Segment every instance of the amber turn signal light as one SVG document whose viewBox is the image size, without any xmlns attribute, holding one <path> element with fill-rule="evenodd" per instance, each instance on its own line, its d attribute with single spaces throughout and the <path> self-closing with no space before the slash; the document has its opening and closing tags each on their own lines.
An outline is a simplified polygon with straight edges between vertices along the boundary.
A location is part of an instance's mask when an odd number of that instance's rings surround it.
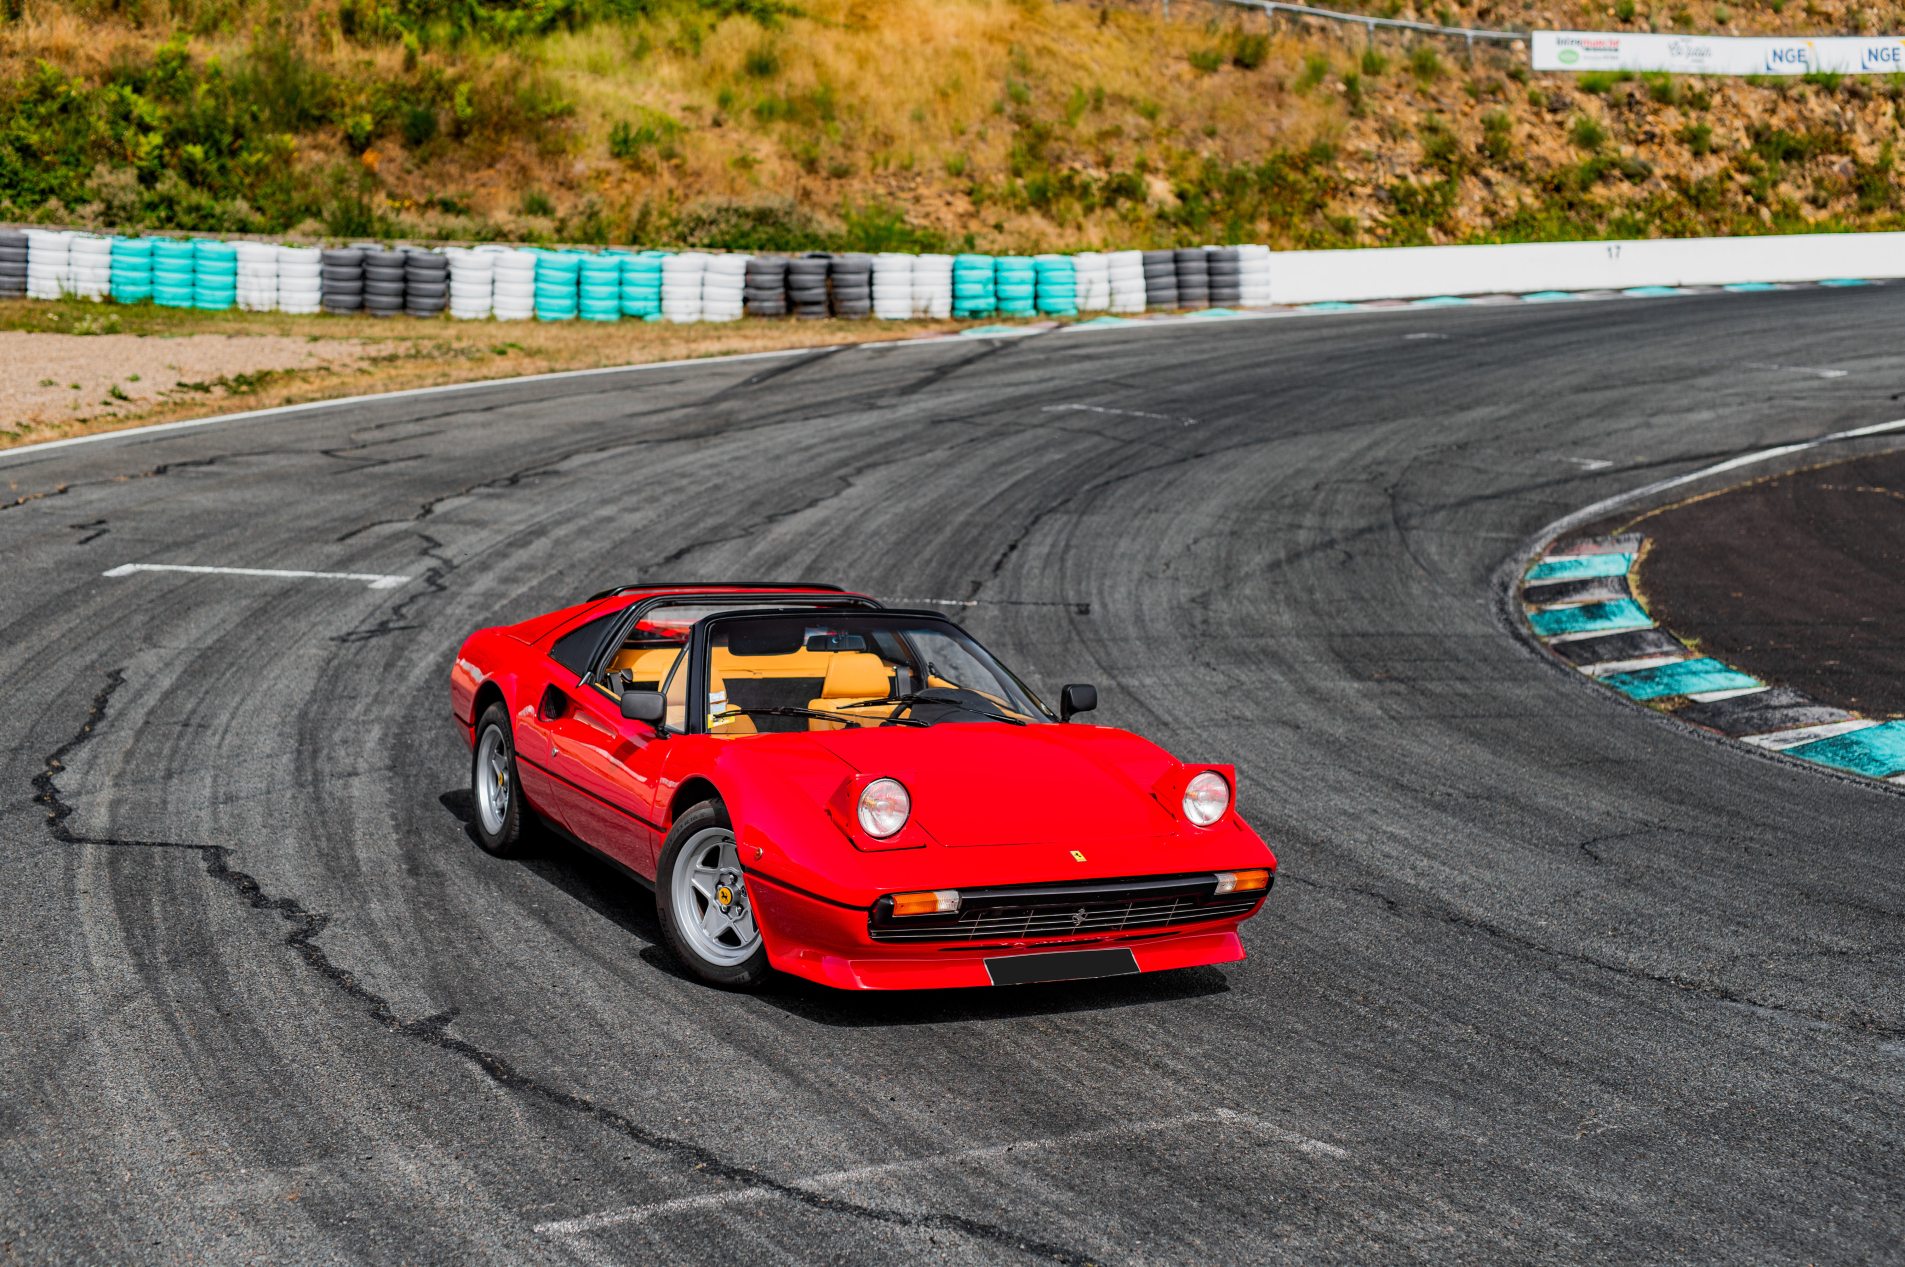
<svg viewBox="0 0 1905 1267">
<path fill-rule="evenodd" d="M 960 910 L 961 898 L 957 889 L 896 894 L 892 896 L 892 914 L 897 917 L 914 916 L 941 913 L 956 913 Z"/>
<path fill-rule="evenodd" d="M 1268 887 L 1270 872 L 1266 869 L 1254 869 L 1245 871 L 1217 873 L 1215 895 L 1261 890 Z"/>
</svg>

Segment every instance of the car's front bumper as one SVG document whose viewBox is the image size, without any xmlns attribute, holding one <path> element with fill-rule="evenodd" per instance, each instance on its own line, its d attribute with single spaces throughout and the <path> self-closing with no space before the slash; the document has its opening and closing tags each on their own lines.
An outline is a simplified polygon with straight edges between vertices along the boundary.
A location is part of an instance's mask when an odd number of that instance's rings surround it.
<svg viewBox="0 0 1905 1267">
<path fill-rule="evenodd" d="M 877 942 L 870 936 L 866 909 L 838 905 L 750 872 L 747 885 L 772 966 L 787 973 L 841 989 L 916 989 L 988 986 L 994 983 L 985 961 L 1008 956 L 1085 949 L 1130 949 L 1141 973 L 1238 961 L 1246 957 L 1236 926 L 1260 909 L 1260 902 L 1244 912 L 1167 928 L 1148 928 L 1121 935 L 1100 933 L 1041 937 L 980 944 L 902 942 Z"/>
</svg>

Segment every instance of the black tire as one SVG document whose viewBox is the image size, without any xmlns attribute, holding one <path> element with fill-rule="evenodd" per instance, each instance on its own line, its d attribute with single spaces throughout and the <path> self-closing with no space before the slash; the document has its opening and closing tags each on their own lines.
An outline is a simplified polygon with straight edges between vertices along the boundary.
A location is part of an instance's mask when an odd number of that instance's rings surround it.
<svg viewBox="0 0 1905 1267">
<path fill-rule="evenodd" d="M 677 818 L 664 842 L 656 877 L 656 906 L 663 934 L 678 961 L 697 979 L 722 989 L 743 990 L 755 989 L 770 973 L 766 950 L 752 915 L 752 901 L 734 854 L 732 825 L 724 805 L 716 799 L 692 807 Z M 717 895 L 698 896 L 692 878 L 701 869 L 697 856 L 720 855 L 719 888 L 730 890 L 744 907 L 746 927 L 752 938 L 730 926 L 721 935 L 734 934 L 732 947 L 706 932 L 710 921 L 731 920 L 735 902 L 720 906 Z"/>
<path fill-rule="evenodd" d="M 506 708 L 500 703 L 493 703 L 480 715 L 475 730 L 471 771 L 472 824 L 480 846 L 493 857 L 510 858 L 521 856 L 527 849 L 533 832 L 534 818 L 522 795 L 511 728 Z"/>
</svg>

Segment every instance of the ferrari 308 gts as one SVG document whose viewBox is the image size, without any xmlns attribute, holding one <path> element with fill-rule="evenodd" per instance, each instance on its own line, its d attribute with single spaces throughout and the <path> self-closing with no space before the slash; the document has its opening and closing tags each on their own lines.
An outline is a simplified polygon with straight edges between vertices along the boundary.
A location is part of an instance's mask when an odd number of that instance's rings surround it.
<svg viewBox="0 0 1905 1267">
<path fill-rule="evenodd" d="M 733 988 L 753 987 L 774 969 L 843 989 L 906 989 L 1074 980 L 1237 961 L 1245 955 L 1236 929 L 1259 908 L 1275 877 L 1275 856 L 1236 813 L 1231 766 L 1182 762 L 1136 734 L 1073 720 L 1097 705 L 1093 686 L 1064 686 L 1055 711 L 959 626 L 939 613 L 890 609 L 871 598 L 816 584 L 630 586 L 516 625 L 480 630 L 463 644 L 451 674 L 452 710 L 472 749 L 473 830 L 488 853 L 507 857 L 524 848 L 538 823 L 602 856 L 654 891 L 662 931 L 681 962 L 702 981 Z"/>
</svg>

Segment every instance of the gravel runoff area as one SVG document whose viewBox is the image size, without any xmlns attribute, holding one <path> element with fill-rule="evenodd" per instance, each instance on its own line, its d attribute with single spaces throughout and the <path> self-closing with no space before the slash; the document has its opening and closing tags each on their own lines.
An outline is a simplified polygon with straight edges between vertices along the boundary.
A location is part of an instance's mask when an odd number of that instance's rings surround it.
<svg viewBox="0 0 1905 1267">
<path fill-rule="evenodd" d="M 355 369 L 367 355 L 367 345 L 355 340 L 321 340 L 295 336 L 200 334 L 164 337 L 127 334 L 82 335 L 0 330 L 0 360 L 9 370 L 0 380 L 0 426 L 10 429 L 135 414 L 160 404 L 224 394 L 258 376 L 272 372 Z"/>
<path fill-rule="evenodd" d="M 1905 519 L 1905 451 L 1874 455 L 1779 475 L 1657 511 L 1631 524 L 1627 530 L 1646 533 L 1653 545 L 1640 562 L 1640 582 L 1651 612 L 1661 625 L 1716 659 L 1770 683 L 1799 688 L 1815 699 L 1871 717 L 1905 716 Z"/>
</svg>

